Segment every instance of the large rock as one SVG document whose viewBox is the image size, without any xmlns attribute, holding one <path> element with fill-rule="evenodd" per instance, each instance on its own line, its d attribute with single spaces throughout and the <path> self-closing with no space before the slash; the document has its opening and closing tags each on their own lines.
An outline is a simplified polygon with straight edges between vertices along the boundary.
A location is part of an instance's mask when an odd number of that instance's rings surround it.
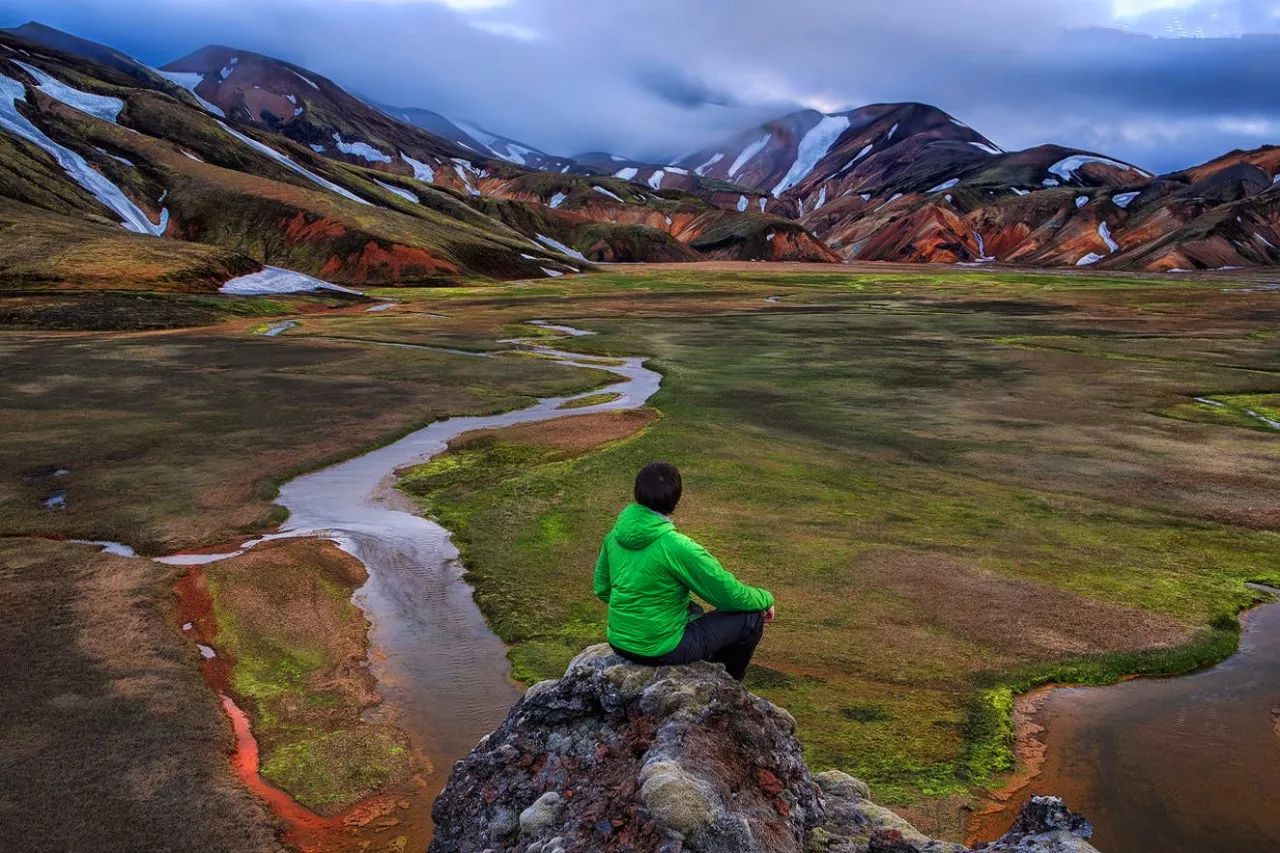
<svg viewBox="0 0 1280 853">
<path fill-rule="evenodd" d="M 588 648 L 571 663 L 564 677 L 532 686 L 502 724 L 457 765 L 432 811 L 437 830 L 430 850 L 547 853 L 574 851 L 773 851 L 860 853 L 864 851 L 958 853 L 965 847 L 927 838 L 895 813 L 872 802 L 866 784 L 835 770 L 812 775 L 803 761 L 793 719 L 786 711 L 749 692 L 714 664 L 653 668 L 629 664 L 603 645 Z M 1091 851 L 1089 823 L 1054 798 L 1036 798 L 1023 812 L 1013 830 L 985 851 Z"/>
</svg>

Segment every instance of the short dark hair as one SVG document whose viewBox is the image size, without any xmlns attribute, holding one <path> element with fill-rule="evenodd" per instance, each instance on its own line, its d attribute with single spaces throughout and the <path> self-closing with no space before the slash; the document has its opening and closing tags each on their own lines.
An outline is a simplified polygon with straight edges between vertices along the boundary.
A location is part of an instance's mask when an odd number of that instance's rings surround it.
<svg viewBox="0 0 1280 853">
<path fill-rule="evenodd" d="M 661 461 L 648 464 L 640 470 L 635 479 L 634 496 L 636 502 L 656 512 L 667 515 L 675 509 L 682 495 L 682 480 L 678 468 L 671 463 Z"/>
</svg>

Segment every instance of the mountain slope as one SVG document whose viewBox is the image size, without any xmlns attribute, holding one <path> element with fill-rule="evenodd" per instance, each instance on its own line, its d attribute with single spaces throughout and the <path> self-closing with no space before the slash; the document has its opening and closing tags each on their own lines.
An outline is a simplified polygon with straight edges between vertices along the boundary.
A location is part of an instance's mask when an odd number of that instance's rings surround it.
<svg viewBox="0 0 1280 853">
<path fill-rule="evenodd" d="M 579 168 L 573 159 L 549 154 L 534 147 L 465 122 L 452 120 L 440 114 L 426 109 L 379 106 L 387 114 L 461 146 L 481 156 L 491 156 L 521 166 L 542 171 L 562 173 Z"/>
<path fill-rule="evenodd" d="M 232 123 L 171 94 L 166 81 L 140 80 L 120 71 L 4 34 L 0 36 L 0 156 L 0 195 L 89 224 L 120 225 L 159 240 L 183 239 L 228 248 L 252 265 L 271 264 L 347 284 L 429 283 L 467 274 L 507 278 L 546 275 L 543 267 L 562 271 L 565 259 L 531 260 L 529 240 L 468 206 L 454 193 L 400 176 L 375 177 L 382 173 L 326 158 L 284 137 Z M 16 207 L 11 216 L 24 219 L 23 207 Z"/>
</svg>

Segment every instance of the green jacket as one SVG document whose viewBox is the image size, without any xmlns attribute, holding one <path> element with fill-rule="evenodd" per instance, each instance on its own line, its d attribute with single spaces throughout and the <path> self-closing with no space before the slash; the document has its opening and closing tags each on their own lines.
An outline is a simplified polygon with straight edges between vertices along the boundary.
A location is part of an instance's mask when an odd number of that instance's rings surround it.
<svg viewBox="0 0 1280 853">
<path fill-rule="evenodd" d="M 657 657 L 672 651 L 682 640 L 692 592 L 716 608 L 727 611 L 761 611 L 773 606 L 774 598 L 767 590 L 742 584 L 699 544 L 677 531 L 669 518 L 633 502 L 621 512 L 614 527 L 605 537 L 594 572 L 594 594 L 608 605 L 607 639 L 613 646 L 640 656 Z"/>
</svg>

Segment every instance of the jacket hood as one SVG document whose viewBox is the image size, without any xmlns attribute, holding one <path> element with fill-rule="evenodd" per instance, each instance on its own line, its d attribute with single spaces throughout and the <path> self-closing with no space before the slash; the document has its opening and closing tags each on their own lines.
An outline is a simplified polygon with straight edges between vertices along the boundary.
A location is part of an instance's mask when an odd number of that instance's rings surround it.
<svg viewBox="0 0 1280 853">
<path fill-rule="evenodd" d="M 674 529 L 674 525 L 670 519 L 637 503 L 632 503 L 622 510 L 614 526 L 614 531 L 618 544 L 629 550 L 642 550 L 666 532 Z"/>
</svg>

